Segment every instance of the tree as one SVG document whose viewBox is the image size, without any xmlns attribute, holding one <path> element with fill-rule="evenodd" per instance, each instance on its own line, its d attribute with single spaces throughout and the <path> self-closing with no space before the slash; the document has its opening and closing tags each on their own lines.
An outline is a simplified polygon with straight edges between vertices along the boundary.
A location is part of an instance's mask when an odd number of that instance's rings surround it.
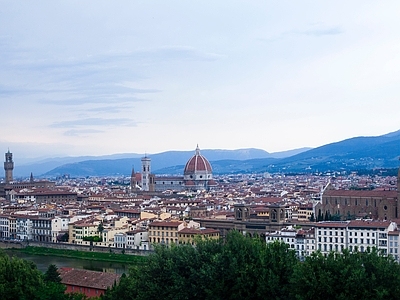
<svg viewBox="0 0 400 300">
<path fill-rule="evenodd" d="M 34 263 L 15 257 L 10 258 L 8 255 L 0 251 L 0 299 L 4 300 L 11 299 L 57 300 L 65 300 L 67 296 L 64 294 L 65 286 L 58 282 L 56 278 L 53 277 L 54 273 L 54 267 L 49 266 L 48 270 L 45 275 L 39 271 Z"/>
<path fill-rule="evenodd" d="M 321 209 L 318 210 L 317 222 L 323 221 L 323 215 L 322 217 Z"/>
<path fill-rule="evenodd" d="M 294 251 L 290 250 L 286 244 L 280 243 L 267 244 L 258 237 L 254 238 L 244 236 L 235 230 L 227 235 L 226 240 L 196 240 L 196 247 L 189 245 L 174 245 L 169 248 L 161 246 L 156 247 L 154 254 L 150 256 L 147 265 L 136 267 L 131 269 L 128 276 L 122 278 L 119 284 L 106 292 L 102 299 L 121 299 L 122 296 L 129 299 L 253 299 L 260 299 L 267 295 L 275 299 L 287 299 L 290 277 L 297 262 Z"/>
<path fill-rule="evenodd" d="M 46 272 L 44 274 L 44 279 L 46 282 L 50 282 L 61 283 L 61 279 L 60 274 L 56 265 L 52 264 L 50 264 Z"/>
<path fill-rule="evenodd" d="M 104 230 L 104 226 L 103 222 L 100 222 L 98 226 L 97 230 L 100 235 L 101 237 Z"/>
<path fill-rule="evenodd" d="M 37 294 L 38 289 L 44 286 L 44 282 L 41 274 L 33 263 L 14 257 L 10 258 L 6 253 L 2 252 L 0 254 L 0 298 L 4 300 L 10 299 L 40 299 Z"/>
<path fill-rule="evenodd" d="M 312 222 L 315 222 L 315 218 L 314 213 L 312 213 L 309 220 Z"/>
<path fill-rule="evenodd" d="M 335 299 L 398 299 L 400 289 L 398 283 L 400 272 L 400 266 L 390 257 L 386 257 L 382 255 L 375 249 L 371 251 L 350 253 L 347 249 L 342 253 L 332 252 L 325 256 L 317 252 L 306 258 L 304 262 L 296 265 L 293 276 L 291 279 L 292 287 L 291 291 L 293 297 L 299 300 L 306 299 L 318 299 L 323 295 L 327 295 L 334 296 Z"/>
</svg>

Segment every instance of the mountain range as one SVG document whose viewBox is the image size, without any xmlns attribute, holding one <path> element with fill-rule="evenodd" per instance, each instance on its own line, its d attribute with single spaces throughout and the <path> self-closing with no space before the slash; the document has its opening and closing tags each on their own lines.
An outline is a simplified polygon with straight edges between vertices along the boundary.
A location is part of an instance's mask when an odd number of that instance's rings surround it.
<svg viewBox="0 0 400 300">
<path fill-rule="evenodd" d="M 293 172 L 315 172 L 338 171 L 369 170 L 380 168 L 399 168 L 400 142 L 400 130 L 388 134 L 372 137 L 356 137 L 314 148 L 304 148 L 281 152 L 273 153 L 254 148 L 233 150 L 201 150 L 201 154 L 211 162 L 214 174 L 278 172 L 288 173 Z M 46 177 L 52 177 L 67 174 L 73 177 L 82 176 L 99 176 L 130 175 L 133 168 L 139 172 L 141 164 L 140 160 L 143 155 L 132 153 L 130 154 L 119 154 L 95 157 L 72 157 L 48 159 L 27 165 L 16 166 L 14 172 L 15 176 L 28 176 L 31 172 Z M 150 155 L 153 173 L 158 174 L 182 175 L 185 163 L 194 155 L 194 151 L 169 151 Z"/>
</svg>

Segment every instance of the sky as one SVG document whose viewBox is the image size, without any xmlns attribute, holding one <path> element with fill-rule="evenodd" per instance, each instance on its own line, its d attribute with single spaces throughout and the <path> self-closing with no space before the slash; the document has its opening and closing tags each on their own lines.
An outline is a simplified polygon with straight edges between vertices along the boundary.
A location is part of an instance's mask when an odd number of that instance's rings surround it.
<svg viewBox="0 0 400 300">
<path fill-rule="evenodd" d="M 125 0 L 113 1 L 6 1 L 0 0 L 0 150 L 14 152 L 14 158 L 98 155 L 121 153 L 156 153 L 172 150 L 195 150 L 197 143 L 201 149 L 228 149 L 257 148 L 272 152 L 308 147 L 315 147 L 357 136 L 376 136 L 400 130 L 400 90 L 400 1 L 267 1 L 214 1 L 150 1 Z"/>
</svg>

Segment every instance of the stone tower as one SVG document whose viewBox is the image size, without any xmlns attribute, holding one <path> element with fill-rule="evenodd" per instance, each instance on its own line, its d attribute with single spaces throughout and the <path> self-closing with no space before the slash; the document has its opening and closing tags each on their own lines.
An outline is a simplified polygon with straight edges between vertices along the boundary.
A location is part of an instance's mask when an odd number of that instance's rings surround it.
<svg viewBox="0 0 400 300">
<path fill-rule="evenodd" d="M 399 219 L 400 215 L 400 166 L 398 170 L 397 181 L 397 216 Z M 400 161 L 400 158 L 399 159 Z"/>
<path fill-rule="evenodd" d="M 7 184 L 13 181 L 13 175 L 14 163 L 12 158 L 12 154 L 8 149 L 8 151 L 5 155 L 4 169 L 5 171 L 5 180 L 6 184 Z"/>
<path fill-rule="evenodd" d="M 134 170 L 134 167 L 132 167 L 131 177 L 130 184 L 131 191 L 136 191 L 137 189 L 137 183 L 138 185 L 136 178 L 136 174 Z"/>
<path fill-rule="evenodd" d="M 151 168 L 150 170 L 151 164 L 151 159 L 145 155 L 146 156 L 141 159 L 142 165 L 142 190 L 145 191 L 149 191 L 150 189 L 150 178 Z"/>
</svg>

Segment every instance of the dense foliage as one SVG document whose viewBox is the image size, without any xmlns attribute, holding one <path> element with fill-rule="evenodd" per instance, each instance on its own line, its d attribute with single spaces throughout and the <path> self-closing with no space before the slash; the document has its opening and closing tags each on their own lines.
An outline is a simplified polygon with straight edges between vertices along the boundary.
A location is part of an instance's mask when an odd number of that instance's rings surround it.
<svg viewBox="0 0 400 300">
<path fill-rule="evenodd" d="M 60 283 L 61 280 L 59 274 L 55 265 L 50 265 L 48 269 L 44 274 L 39 271 L 34 263 L 15 257 L 10 258 L 8 255 L 0 251 L 0 299 L 5 300 L 9 299 L 13 300 L 17 299 L 22 300 L 77 300 L 83 300 L 88 298 L 81 294 L 65 294 L 65 286 Z"/>
<path fill-rule="evenodd" d="M 102 242 L 102 237 L 96 236 L 86 236 L 82 238 L 84 240 L 82 241 L 97 242 Z"/>
<path fill-rule="evenodd" d="M 295 253 L 282 243 L 267 244 L 262 239 L 246 237 L 237 232 L 231 232 L 224 241 L 198 241 L 197 246 L 181 245 L 169 248 L 159 247 L 149 259 L 148 264 L 132 268 L 128 276 L 123 276 L 119 284 L 110 289 L 103 297 L 104 300 L 119 299 L 293 299 L 297 300 L 308 299 L 400 299 L 400 267 L 392 258 L 383 256 L 375 250 L 363 253 L 334 253 L 324 256 L 320 252 L 315 253 L 301 262 L 295 257 Z"/>
</svg>

